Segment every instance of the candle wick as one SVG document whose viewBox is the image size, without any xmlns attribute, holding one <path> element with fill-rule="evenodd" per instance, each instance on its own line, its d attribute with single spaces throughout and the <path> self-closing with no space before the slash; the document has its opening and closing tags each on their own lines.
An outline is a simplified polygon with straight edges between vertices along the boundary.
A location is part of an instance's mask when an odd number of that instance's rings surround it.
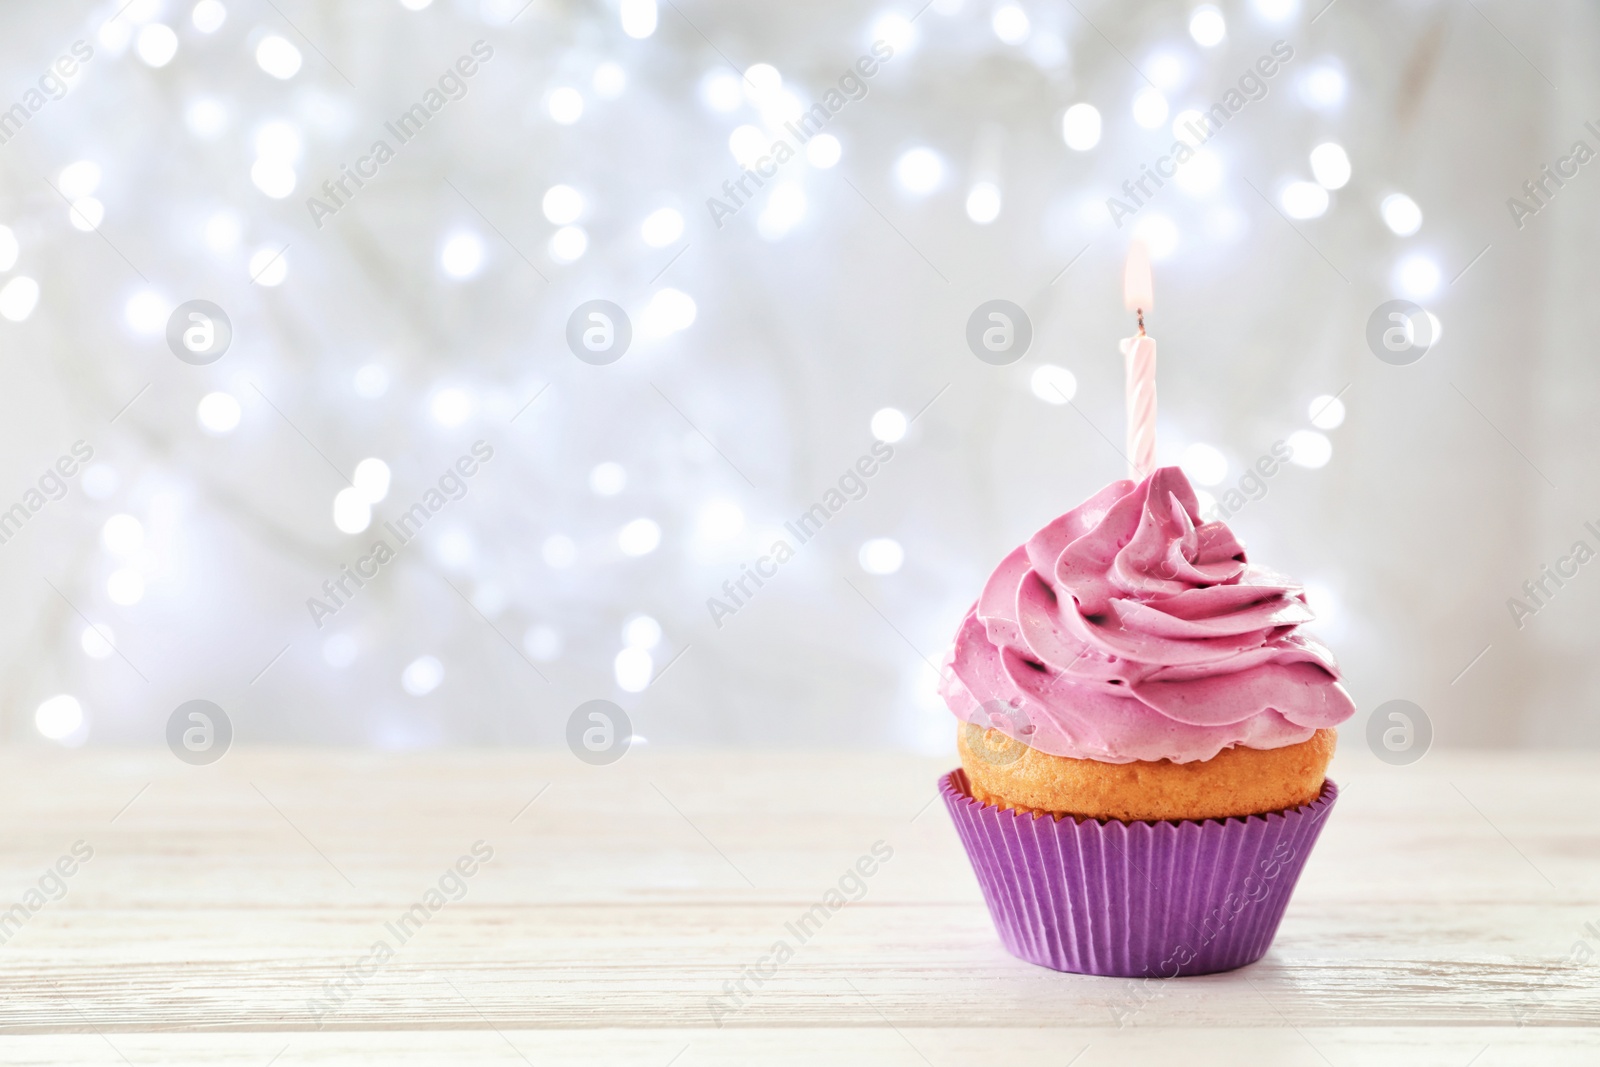
<svg viewBox="0 0 1600 1067">
<path fill-rule="evenodd" d="M 1136 309 L 1137 315 L 1138 336 L 1145 336 L 1145 328 L 1143 311 L 1141 307 L 1140 309 Z"/>
</svg>

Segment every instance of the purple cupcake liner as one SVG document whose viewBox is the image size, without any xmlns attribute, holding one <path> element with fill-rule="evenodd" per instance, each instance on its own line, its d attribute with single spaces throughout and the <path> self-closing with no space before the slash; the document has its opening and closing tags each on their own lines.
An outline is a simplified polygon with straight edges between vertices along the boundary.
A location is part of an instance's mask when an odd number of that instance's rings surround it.
<svg viewBox="0 0 1600 1067">
<path fill-rule="evenodd" d="M 972 799 L 965 772 L 957 768 L 940 779 L 940 790 L 970 859 L 1002 943 L 1016 957 L 1051 969 L 1091 975 L 1127 977 L 1172 977 L 1229 971 L 1260 959 L 1270 945 L 1306 859 L 1339 792 L 1327 779 L 1317 800 L 1298 808 L 1249 817 L 1153 822 L 1058 818 L 1009 811 Z"/>
</svg>

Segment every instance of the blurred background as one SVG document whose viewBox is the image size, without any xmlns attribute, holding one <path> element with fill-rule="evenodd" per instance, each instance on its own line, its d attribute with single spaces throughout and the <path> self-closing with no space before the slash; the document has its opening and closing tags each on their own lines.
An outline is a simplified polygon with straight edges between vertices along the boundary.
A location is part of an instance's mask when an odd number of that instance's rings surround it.
<svg viewBox="0 0 1600 1067">
<path fill-rule="evenodd" d="M 1600 167 L 1574 148 L 1600 149 L 1600 11 L 1572 1 L 1529 11 L 1506 1 L 1233 0 L 1212 4 L 941 0 L 900 4 L 508 0 L 137 0 L 7 7 L 0 19 L 0 362 L 0 592 L 0 728 L 13 743 L 158 744 L 174 707 L 201 698 L 226 708 L 238 740 L 409 748 L 461 744 L 557 744 L 581 701 L 614 699 L 649 745 L 863 747 L 953 752 L 952 721 L 935 696 L 935 664 L 993 564 L 1037 528 L 1124 472 L 1121 265 L 1136 234 L 1153 252 L 1162 463 L 1180 463 L 1217 503 L 1276 445 L 1294 457 L 1228 518 L 1259 562 L 1304 579 L 1361 710 L 1345 740 L 1359 746 L 1369 711 L 1402 697 L 1425 709 L 1441 746 L 1596 745 L 1598 564 L 1531 601 L 1522 588 L 1600 527 L 1593 288 Z M 1124 218 L 1108 207 L 1250 73 L 1275 44 L 1289 54 L 1175 176 Z M 1393 298 L 1425 306 L 1438 336 L 1423 358 L 1393 366 L 1368 345 L 1368 320 Z M 1024 308 L 1033 337 L 1022 359 L 996 367 L 967 347 L 968 317 L 995 298 Z M 176 357 L 168 322 L 187 300 L 212 301 L 232 325 L 227 351 L 203 366 Z M 598 299 L 623 309 L 632 339 L 615 362 L 580 360 L 566 338 L 575 310 Z M 893 454 L 806 544 L 783 531 L 878 443 Z M 782 537 L 795 555 L 736 602 L 724 591 Z M 736 200 L 726 187 L 782 140 L 794 150 Z M 786 125 L 821 100 L 830 120 L 804 142 Z M 403 540 L 389 528 L 421 501 L 428 519 Z"/>
</svg>

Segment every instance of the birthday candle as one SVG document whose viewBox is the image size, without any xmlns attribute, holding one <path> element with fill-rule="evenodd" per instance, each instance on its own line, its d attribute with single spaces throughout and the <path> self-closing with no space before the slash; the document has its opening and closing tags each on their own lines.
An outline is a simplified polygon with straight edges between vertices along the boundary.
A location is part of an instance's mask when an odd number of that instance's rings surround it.
<svg viewBox="0 0 1600 1067">
<path fill-rule="evenodd" d="M 1124 270 L 1124 300 L 1126 309 L 1137 313 L 1138 334 L 1119 343 L 1126 362 L 1127 452 L 1131 478 L 1141 480 L 1154 469 L 1156 437 L 1156 343 L 1145 332 L 1144 313 L 1152 307 L 1152 286 L 1148 250 L 1141 242 L 1135 241 L 1130 247 Z"/>
</svg>

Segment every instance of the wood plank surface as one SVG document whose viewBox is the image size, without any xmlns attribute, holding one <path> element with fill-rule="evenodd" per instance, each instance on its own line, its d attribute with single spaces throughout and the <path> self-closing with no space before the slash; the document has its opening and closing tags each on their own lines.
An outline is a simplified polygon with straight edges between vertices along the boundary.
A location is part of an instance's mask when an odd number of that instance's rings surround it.
<svg viewBox="0 0 1600 1067">
<path fill-rule="evenodd" d="M 564 752 L 369 753 L 238 748 L 212 767 L 188 767 L 164 751 L 0 751 L 0 802 L 9 816 L 0 837 L 0 1052 L 6 1063 L 268 1063 L 426 1062 L 463 1053 L 483 1062 L 710 1062 L 969 1063 L 1068 1063 L 1152 1062 L 1180 1050 L 1189 1062 L 1347 1063 L 1600 1063 L 1600 777 L 1583 754 L 1433 754 L 1403 769 L 1342 752 L 1334 772 L 1344 791 L 1267 958 L 1235 973 L 1151 984 L 1058 974 L 1014 960 L 1001 949 L 933 782 L 949 762 L 890 754 L 631 753 L 612 767 L 588 767 Z M 795 924 L 841 882 L 853 900 L 801 941 Z M 759 983 L 751 968 L 783 939 L 795 954 Z M 875 847 L 893 854 L 857 883 L 845 875 Z"/>
</svg>

